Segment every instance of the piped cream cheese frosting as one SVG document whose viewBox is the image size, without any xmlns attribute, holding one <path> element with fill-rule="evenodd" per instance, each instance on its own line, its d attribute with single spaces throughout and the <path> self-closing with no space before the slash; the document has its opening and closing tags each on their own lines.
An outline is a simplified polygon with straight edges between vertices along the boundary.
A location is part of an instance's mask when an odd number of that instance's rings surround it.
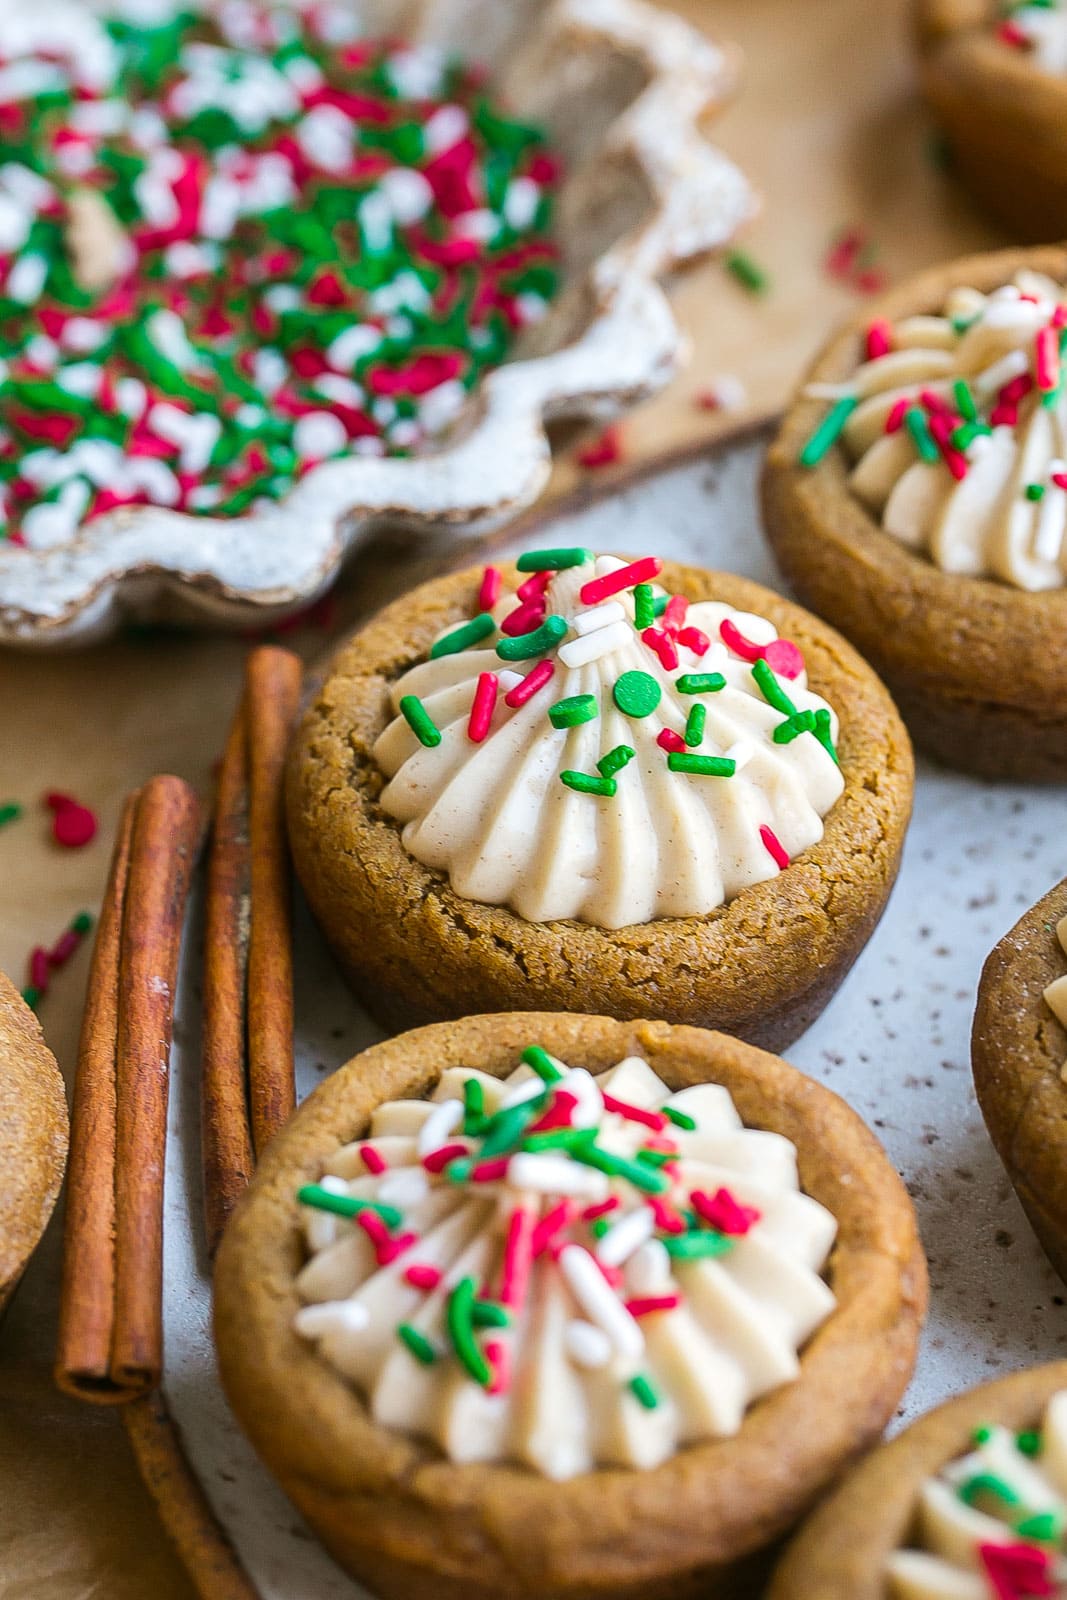
<svg viewBox="0 0 1067 1600">
<path fill-rule="evenodd" d="M 1032 64 L 1053 75 L 1067 74 L 1067 14 L 1057 0 L 1049 0 L 1044 4 L 1005 5 L 1003 18 L 996 24 L 997 36 L 1010 48 L 1025 52 Z"/>
<path fill-rule="evenodd" d="M 1022 1600 L 1034 1596 L 1067 1598 L 1065 1535 L 1067 1531 L 1067 1391 L 1059 1391 L 1048 1404 L 1041 1430 L 1017 1434 L 1000 1425 L 980 1427 L 976 1432 L 973 1451 L 951 1463 L 921 1487 L 912 1547 L 895 1551 L 889 1560 L 887 1575 L 891 1600 Z"/>
<path fill-rule="evenodd" d="M 663 564 L 654 556 L 631 561 L 573 549 L 531 552 L 517 563 L 525 576 L 514 596 L 497 594 L 488 568 L 480 612 L 436 639 L 429 656 L 390 686 L 395 715 L 374 746 L 375 758 L 388 779 L 380 807 L 402 825 L 403 846 L 420 863 L 446 874 L 458 896 L 510 909 L 530 923 L 569 918 L 611 929 L 660 918 L 705 915 L 754 884 L 774 877 L 823 836 L 823 819 L 845 787 L 836 756 L 837 715 L 808 685 L 802 653 L 765 619 L 710 600 L 692 604 L 655 583 Z"/>
<path fill-rule="evenodd" d="M 821 1275 L 836 1233 L 835 1217 L 799 1188 L 795 1147 L 777 1133 L 744 1127 L 727 1090 L 710 1082 L 672 1093 L 641 1057 L 629 1057 L 596 1077 L 531 1045 L 506 1081 L 466 1067 L 445 1070 L 431 1099 L 390 1102 L 375 1110 L 367 1137 L 339 1148 L 299 1193 L 308 1257 L 297 1279 L 296 1331 L 360 1393 L 376 1423 L 429 1440 L 455 1462 L 510 1461 L 560 1481 L 600 1466 L 653 1468 L 687 1445 L 735 1434 L 757 1398 L 797 1378 L 801 1348 L 835 1308 L 834 1294 Z"/>
<path fill-rule="evenodd" d="M 1044 991 L 1044 999 L 1060 1023 L 1067 1029 L 1067 972 L 1046 987 Z M 1059 920 L 1056 930 L 1058 940 L 1061 948 L 1067 958 L 1067 916 Z M 1067 1063 L 1065 1063 L 1061 1073 L 1067 1082 Z"/>
<path fill-rule="evenodd" d="M 866 332 L 866 358 L 846 384 L 809 386 L 808 394 L 828 399 L 832 407 L 800 452 L 803 466 L 816 466 L 839 439 L 851 464 L 849 487 L 885 531 L 950 574 L 992 578 L 1031 592 L 1061 587 L 1067 578 L 1067 411 L 1061 350 L 1067 342 L 1067 307 L 1063 287 L 1042 275 L 1022 270 L 1013 281 L 987 295 L 964 285 L 949 293 L 941 314 L 872 321 Z"/>
</svg>

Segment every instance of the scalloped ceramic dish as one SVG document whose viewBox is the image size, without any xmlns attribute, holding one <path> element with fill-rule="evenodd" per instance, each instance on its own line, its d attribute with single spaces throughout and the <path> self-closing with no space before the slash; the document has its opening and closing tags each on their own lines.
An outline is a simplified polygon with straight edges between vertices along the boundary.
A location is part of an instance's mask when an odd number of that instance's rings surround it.
<svg viewBox="0 0 1067 1600">
<path fill-rule="evenodd" d="M 559 195 L 556 235 L 562 258 L 563 285 L 545 320 L 522 337 L 511 358 L 487 377 L 437 448 L 413 460 L 343 457 L 314 468 L 275 507 L 232 519 L 194 517 L 155 507 L 123 508 L 92 520 L 69 542 L 44 549 L 0 547 L 0 642 L 32 647 L 79 643 L 106 633 L 124 617 L 230 627 L 262 623 L 311 601 L 332 582 L 345 559 L 376 526 L 386 522 L 424 530 L 466 530 L 498 524 L 537 497 L 551 466 L 545 422 L 565 416 L 609 417 L 664 385 L 677 365 L 683 341 L 658 281 L 674 267 L 724 245 L 756 207 L 746 178 L 698 131 L 702 118 L 724 100 L 734 81 L 734 60 L 679 19 L 632 0 L 377 0 L 363 8 L 368 31 L 448 46 L 488 62 L 498 89 L 517 115 L 540 122 L 569 173 Z M 0 20 L 17 8 L 24 0 L 0 0 Z"/>
</svg>

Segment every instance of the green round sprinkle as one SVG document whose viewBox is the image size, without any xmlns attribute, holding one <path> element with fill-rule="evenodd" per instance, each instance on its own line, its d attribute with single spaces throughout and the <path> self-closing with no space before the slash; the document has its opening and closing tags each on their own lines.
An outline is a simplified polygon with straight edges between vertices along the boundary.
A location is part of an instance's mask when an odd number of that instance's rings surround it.
<svg viewBox="0 0 1067 1600">
<path fill-rule="evenodd" d="M 660 1108 L 669 1121 L 685 1131 L 695 1131 L 697 1125 L 695 1119 L 685 1112 L 666 1104 Z"/>
<path fill-rule="evenodd" d="M 643 1374 L 638 1374 L 629 1380 L 628 1387 L 643 1408 L 653 1410 L 657 1408 L 660 1402 L 657 1390 L 647 1375 Z"/>
<path fill-rule="evenodd" d="M 430 660 L 461 651 L 485 638 L 495 630 L 496 626 L 490 613 L 482 612 L 473 619 L 440 638 L 430 648 Z"/>
<path fill-rule="evenodd" d="M 472 1324 L 476 1327 L 504 1328 L 510 1325 L 512 1317 L 505 1306 L 493 1302 L 476 1299 L 472 1307 L 471 1316 Z"/>
<path fill-rule="evenodd" d="M 442 736 L 422 702 L 416 695 L 404 695 L 399 702 L 399 710 L 420 743 L 429 748 L 437 747 L 441 742 Z"/>
<path fill-rule="evenodd" d="M 745 288 L 755 294 L 764 294 L 769 288 L 769 278 L 764 269 L 745 252 L 733 251 L 725 257 L 725 266 L 734 278 Z"/>
<path fill-rule="evenodd" d="M 787 716 L 794 716 L 798 709 L 783 689 L 773 670 L 765 660 L 761 658 L 752 665 L 752 676 L 766 701 L 775 709 Z"/>
<path fill-rule="evenodd" d="M 651 585 L 646 583 L 638 583 L 634 589 L 635 615 L 635 626 L 640 632 L 652 625 L 655 619 L 654 596 Z"/>
<path fill-rule="evenodd" d="M 726 777 L 733 776 L 736 770 L 736 761 L 730 758 L 693 755 L 671 752 L 668 756 L 668 767 L 671 771 L 705 776 Z"/>
<path fill-rule="evenodd" d="M 354 1217 L 365 1211 L 375 1212 L 389 1227 L 398 1227 L 402 1221 L 402 1213 L 396 1207 L 345 1194 L 336 1194 L 318 1184 L 306 1184 L 298 1190 L 297 1199 L 302 1204 L 345 1217 Z"/>
<path fill-rule="evenodd" d="M 594 1219 L 590 1225 L 590 1230 L 593 1236 L 598 1239 L 603 1238 L 613 1224 L 608 1216 L 602 1216 Z"/>
<path fill-rule="evenodd" d="M 523 1050 L 521 1057 L 522 1062 L 530 1067 L 545 1083 L 554 1083 L 560 1080 L 564 1075 L 545 1049 L 538 1045 L 532 1045 Z"/>
<path fill-rule="evenodd" d="M 1036 1457 L 1040 1452 L 1042 1444 L 1041 1434 L 1033 1430 L 1026 1430 L 1016 1435 L 1016 1447 L 1021 1454 L 1031 1458 Z"/>
<path fill-rule="evenodd" d="M 1039 502 L 1043 497 L 1045 493 L 1045 485 L 1034 482 L 1026 485 L 1024 491 L 1025 497 L 1032 502 Z"/>
<path fill-rule="evenodd" d="M 659 683 L 649 674 L 640 670 L 633 670 L 623 673 L 617 680 L 613 689 L 613 697 L 616 707 L 625 715 L 637 718 L 642 718 L 654 712 L 660 701 L 662 692 Z"/>
<path fill-rule="evenodd" d="M 716 1230 L 701 1230 L 683 1234 L 665 1235 L 661 1240 L 671 1258 L 683 1260 L 720 1257 L 729 1253 L 734 1247 L 732 1239 Z"/>
<path fill-rule="evenodd" d="M 987 1425 L 981 1425 L 974 1429 L 972 1435 L 972 1441 L 977 1447 L 986 1443 L 993 1437 L 993 1430 L 991 1426 Z"/>
<path fill-rule="evenodd" d="M 586 693 L 559 700 L 548 708 L 548 716 L 553 726 L 558 729 L 565 729 L 595 720 L 598 714 L 598 708 L 595 696 L 590 693 Z"/>
<path fill-rule="evenodd" d="M 396 1330 L 399 1337 L 413 1356 L 421 1363 L 425 1365 L 433 1364 L 437 1358 L 437 1353 L 433 1345 L 427 1337 L 409 1323 L 400 1323 Z"/>
<path fill-rule="evenodd" d="M 691 708 L 688 715 L 684 736 L 686 744 L 692 748 L 699 746 L 704 735 L 707 712 L 706 707 L 701 703 L 696 703 Z"/>
<path fill-rule="evenodd" d="M 516 564 L 519 571 L 524 572 L 557 571 L 585 564 L 594 560 L 592 551 L 583 547 L 564 547 L 556 549 L 528 552 L 520 555 Z"/>
<path fill-rule="evenodd" d="M 21 805 L 15 802 L 11 802 L 0 805 L 0 827 L 17 820 L 22 814 L 23 809 Z"/>
<path fill-rule="evenodd" d="M 687 694 L 695 694 L 717 692 L 724 688 L 726 684 L 726 677 L 720 673 L 707 673 L 705 674 L 683 674 L 675 681 L 675 686 L 680 693 Z"/>
<path fill-rule="evenodd" d="M 800 464 L 808 469 L 819 464 L 837 441 L 859 400 L 855 397 L 846 396 L 837 402 L 817 426 L 802 448 L 799 457 Z"/>
<path fill-rule="evenodd" d="M 538 629 L 523 635 L 501 638 L 496 644 L 496 653 L 502 660 L 511 661 L 523 660 L 545 653 L 560 643 L 568 630 L 568 625 L 563 617 L 552 613 Z"/>
<path fill-rule="evenodd" d="M 476 1341 L 472 1321 L 472 1314 L 475 1296 L 475 1280 L 469 1276 L 462 1279 L 452 1291 L 447 1302 L 446 1321 L 448 1331 L 456 1356 L 473 1379 L 484 1387 L 488 1387 L 492 1378 L 491 1368 Z"/>
<path fill-rule="evenodd" d="M 598 770 L 603 777 L 609 779 L 628 764 L 635 757 L 635 750 L 627 744 L 620 744 L 604 755 L 597 763 Z"/>
<path fill-rule="evenodd" d="M 613 798 L 618 790 L 615 779 L 591 775 L 567 769 L 560 773 L 560 780 L 566 786 L 576 792 L 608 798 Z"/>
<path fill-rule="evenodd" d="M 934 464 L 940 459 L 937 446 L 930 431 L 925 412 L 919 406 L 912 406 L 906 411 L 904 420 L 921 459 L 928 464 Z"/>
</svg>

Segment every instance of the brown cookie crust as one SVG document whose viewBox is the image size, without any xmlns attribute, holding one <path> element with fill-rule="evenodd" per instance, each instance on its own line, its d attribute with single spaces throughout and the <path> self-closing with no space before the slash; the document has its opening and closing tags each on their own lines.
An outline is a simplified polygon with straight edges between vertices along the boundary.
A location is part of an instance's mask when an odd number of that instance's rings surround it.
<svg viewBox="0 0 1067 1600">
<path fill-rule="evenodd" d="M 68 1116 L 63 1080 L 36 1018 L 7 977 L 0 972 L 0 1212 L 0 1310 L 4 1306 L 50 1218 L 62 1181 L 68 1145 Z"/>
<path fill-rule="evenodd" d="M 1043 999 L 1044 988 L 1067 971 L 1067 961 L 1056 934 L 1057 921 L 1067 914 L 1067 879 L 1029 910 L 991 952 L 983 969 L 972 1033 L 972 1066 L 976 1091 L 988 1131 L 1038 1238 L 1060 1276 L 1067 1282 L 1067 1085 L 1060 1074 L 1067 1057 L 1067 1033 Z"/>
<path fill-rule="evenodd" d="M 1067 235 L 1067 80 L 1035 66 L 1026 51 L 1009 48 L 991 30 L 1004 13 L 995 0 L 914 0 L 913 22 L 922 92 L 949 141 L 952 166 L 980 206 L 1014 238 L 1024 242 L 1054 241 Z"/>
<path fill-rule="evenodd" d="M 748 1595 L 745 1559 L 781 1533 L 855 1454 L 877 1438 L 910 1377 L 926 1301 L 926 1273 L 910 1199 L 872 1134 L 844 1102 L 779 1059 L 722 1035 L 660 1023 L 530 1013 L 476 1017 L 415 1031 L 367 1050 L 317 1089 L 270 1146 L 221 1243 L 215 1280 L 215 1332 L 223 1381 L 233 1408 L 264 1460 L 335 1557 L 389 1600 L 421 1600 L 430 1590 L 444 1600 L 657 1600 Z M 839 1306 L 803 1351 L 801 1379 L 756 1403 L 736 1438 L 692 1447 L 652 1471 L 598 1470 L 559 1486 L 513 1465 L 452 1465 L 424 1444 L 373 1425 L 356 1393 L 293 1332 L 294 1278 L 303 1258 L 295 1190 L 321 1174 L 323 1159 L 341 1144 L 365 1134 L 372 1108 L 386 1099 L 426 1095 L 447 1066 L 471 1064 L 505 1077 L 526 1045 L 535 1040 L 567 1061 L 602 1071 L 629 1053 L 641 1054 L 672 1088 L 712 1080 L 727 1085 L 746 1124 L 780 1132 L 797 1145 L 802 1187 L 836 1215 L 840 1230 L 827 1272 Z"/>
<path fill-rule="evenodd" d="M 1067 773 L 1067 588 L 1032 594 L 994 580 L 947 574 L 885 532 L 848 488 L 849 461 L 837 446 L 812 470 L 798 465 L 799 451 L 826 411 L 826 403 L 800 395 L 794 400 L 767 455 L 761 487 L 765 529 L 786 576 L 803 601 L 842 630 L 885 679 L 917 744 L 943 763 L 983 776 L 1034 781 L 1064 781 Z M 1067 248 L 998 251 L 961 259 L 921 274 L 860 310 L 829 342 L 812 366 L 804 382 L 847 381 L 862 358 L 862 337 L 870 321 L 939 311 L 950 288 L 964 283 L 988 292 L 1026 266 L 1062 281 L 1067 277 Z"/>
<path fill-rule="evenodd" d="M 974 1430 L 981 1425 L 999 1423 L 1016 1431 L 1038 1426 L 1048 1399 L 1067 1384 L 1067 1361 L 1033 1368 L 981 1386 L 947 1402 L 914 1423 L 891 1442 L 875 1450 L 811 1516 L 787 1550 L 767 1594 L 767 1600 L 845 1600 L 886 1600 L 885 1565 L 891 1554 L 909 1541 L 921 1483 L 972 1448 Z"/>
<path fill-rule="evenodd" d="M 540 1008 L 567 1011 L 599 1010 L 624 1018 L 651 1014 L 731 1032 L 774 1049 L 796 1038 L 822 1010 L 874 929 L 895 878 L 912 799 L 913 765 L 908 737 L 882 684 L 843 639 L 794 605 L 742 578 L 666 564 L 662 581 L 694 600 L 713 597 L 770 619 L 805 652 L 811 686 L 833 704 L 841 718 L 840 758 L 847 788 L 826 818 L 824 838 L 777 878 L 755 886 L 707 917 L 666 919 L 609 931 L 570 921 L 530 924 L 503 907 L 487 906 L 457 897 L 444 875 L 425 868 L 404 851 L 398 826 L 376 803 L 384 782 L 371 751 L 390 716 L 387 684 L 424 656 L 436 632 L 473 614 L 481 570 L 472 569 L 424 585 L 386 609 L 337 653 L 295 736 L 288 771 L 288 821 L 294 860 L 308 899 L 344 971 L 371 1012 L 395 1028 L 476 1011 Z"/>
</svg>

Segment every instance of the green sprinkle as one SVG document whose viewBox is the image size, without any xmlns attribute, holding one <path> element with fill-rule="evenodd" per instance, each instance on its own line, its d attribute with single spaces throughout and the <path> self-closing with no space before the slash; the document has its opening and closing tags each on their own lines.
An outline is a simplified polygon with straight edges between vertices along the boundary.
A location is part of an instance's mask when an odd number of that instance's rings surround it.
<svg viewBox="0 0 1067 1600">
<path fill-rule="evenodd" d="M 669 752 L 667 765 L 670 771 L 708 776 L 725 777 L 733 776 L 736 770 L 736 761 L 730 758 L 693 755 L 679 752 Z"/>
<path fill-rule="evenodd" d="M 70 926 L 71 930 L 80 934 L 85 935 L 92 929 L 94 922 L 93 915 L 86 910 L 77 914 L 72 920 Z"/>
<path fill-rule="evenodd" d="M 464 1134 L 473 1134 L 481 1131 L 485 1121 L 484 1108 L 484 1091 L 482 1083 L 476 1078 L 466 1079 L 463 1086 L 464 1106 Z"/>
<path fill-rule="evenodd" d="M 0 804 L 0 828 L 20 818 L 23 812 L 22 806 L 14 802 Z"/>
<path fill-rule="evenodd" d="M 523 635 L 502 638 L 497 642 L 496 653 L 502 660 L 511 661 L 523 660 L 545 653 L 561 642 L 568 630 L 568 625 L 564 618 L 552 613 L 538 629 Z"/>
<path fill-rule="evenodd" d="M 976 438 L 989 435 L 991 431 L 987 425 L 980 421 L 962 423 L 950 434 L 950 442 L 954 448 L 960 451 L 965 451 Z"/>
<path fill-rule="evenodd" d="M 1042 395 L 1041 400 L 1042 405 L 1047 409 L 1054 409 L 1058 404 L 1063 392 L 1063 381 L 1061 380 L 1054 389 L 1045 391 Z"/>
<path fill-rule="evenodd" d="M 1042 1543 L 1059 1543 L 1063 1532 L 1063 1517 L 1053 1511 L 1045 1511 L 1024 1518 L 1014 1525 L 1014 1531 L 1025 1539 L 1032 1539 Z"/>
<path fill-rule="evenodd" d="M 640 718 L 650 715 L 658 706 L 662 693 L 659 683 L 649 674 L 640 670 L 632 670 L 623 673 L 616 681 L 613 690 L 613 698 L 616 706 L 624 715 Z"/>
<path fill-rule="evenodd" d="M 479 1159 L 483 1160 L 506 1153 L 519 1145 L 522 1141 L 526 1127 L 541 1114 L 547 1095 L 543 1092 L 531 1099 L 503 1109 L 495 1114 L 486 1125 L 482 1144 L 479 1151 Z"/>
<path fill-rule="evenodd" d="M 969 315 L 961 315 L 955 316 L 950 319 L 953 330 L 959 337 L 968 330 L 981 314 L 981 312 L 977 312 Z"/>
<path fill-rule="evenodd" d="M 590 1225 L 590 1230 L 595 1239 L 599 1239 L 603 1238 L 613 1225 L 611 1219 L 607 1216 L 601 1216 L 594 1219 Z"/>
<path fill-rule="evenodd" d="M 576 1145 L 590 1144 L 595 1138 L 595 1129 L 570 1127 L 547 1130 L 529 1135 L 523 1140 L 522 1149 L 531 1153 L 554 1149 L 564 1149 L 569 1150 Z"/>
<path fill-rule="evenodd" d="M 653 609 L 654 617 L 657 619 L 663 615 L 670 601 L 671 597 L 668 593 L 656 598 L 653 602 Z"/>
<path fill-rule="evenodd" d="M 614 778 L 591 775 L 568 769 L 560 772 L 560 780 L 566 786 L 576 792 L 608 798 L 613 798 L 618 790 Z"/>
<path fill-rule="evenodd" d="M 799 457 L 800 465 L 806 468 L 813 468 L 821 462 L 839 438 L 849 418 L 858 405 L 858 397 L 845 396 L 836 403 L 817 426 L 802 448 Z"/>
<path fill-rule="evenodd" d="M 970 387 L 964 379 L 958 377 L 953 384 L 953 393 L 958 411 L 965 420 L 972 423 L 978 421 L 978 410 Z"/>
<path fill-rule="evenodd" d="M 1028 1457 L 1033 1458 L 1039 1454 L 1042 1446 L 1041 1434 L 1034 1430 L 1025 1430 L 1016 1436 L 1016 1447 L 1020 1453 Z"/>
<path fill-rule="evenodd" d="M 427 1337 L 409 1323 L 402 1323 L 397 1326 L 397 1335 L 413 1356 L 421 1363 L 425 1365 L 433 1364 L 437 1358 L 437 1353 L 433 1345 Z"/>
<path fill-rule="evenodd" d="M 752 665 L 752 675 L 765 700 L 775 709 L 787 716 L 795 716 L 798 709 L 783 689 L 773 670 L 765 660 L 761 658 Z"/>
<path fill-rule="evenodd" d="M 928 464 L 934 464 L 940 459 L 937 446 L 930 431 L 925 412 L 919 406 L 912 406 L 906 411 L 904 421 L 921 459 Z"/>
<path fill-rule="evenodd" d="M 519 556 L 516 564 L 519 571 L 524 572 L 558 571 L 588 563 L 594 559 L 593 552 L 583 547 L 566 547 L 525 553 Z"/>
<path fill-rule="evenodd" d="M 557 1082 L 565 1075 L 544 1048 L 538 1045 L 532 1045 L 523 1050 L 520 1060 L 527 1065 L 548 1085 Z"/>
<path fill-rule="evenodd" d="M 695 1131 L 697 1125 L 695 1120 L 691 1115 L 668 1104 L 664 1104 L 660 1109 L 670 1122 L 686 1131 Z"/>
<path fill-rule="evenodd" d="M 788 744 L 805 732 L 815 732 L 816 726 L 815 711 L 808 709 L 796 713 L 774 728 L 772 736 L 776 744 Z"/>
<path fill-rule="evenodd" d="M 983 1495 L 1001 1500 L 1005 1505 L 1012 1506 L 1019 1503 L 1019 1495 L 1005 1480 L 992 1473 L 979 1473 L 974 1475 L 959 1486 L 958 1491 L 959 1498 L 967 1505 L 973 1505 Z"/>
<path fill-rule="evenodd" d="M 640 631 L 652 626 L 656 615 L 654 607 L 654 595 L 651 585 L 646 583 L 640 583 L 635 586 L 634 592 L 635 612 L 635 627 Z"/>
<path fill-rule="evenodd" d="M 553 726 L 558 729 L 565 729 L 595 720 L 598 714 L 597 698 L 589 692 L 562 699 L 556 702 L 548 708 L 548 716 Z"/>
<path fill-rule="evenodd" d="M 725 258 L 725 266 L 734 278 L 745 288 L 755 294 L 764 294 L 769 288 L 769 277 L 762 267 L 746 253 L 739 251 L 732 251 Z"/>
<path fill-rule="evenodd" d="M 646 1164 L 656 1168 L 662 1167 L 675 1159 L 675 1153 L 670 1151 L 662 1151 L 640 1147 L 636 1153 L 636 1159 Z"/>
<path fill-rule="evenodd" d="M 661 1240 L 671 1258 L 683 1260 L 720 1257 L 729 1253 L 734 1247 L 731 1237 L 714 1230 L 701 1230 L 680 1234 L 664 1235 Z"/>
<path fill-rule="evenodd" d="M 509 1326 L 511 1322 L 511 1317 L 507 1309 L 498 1303 L 476 1299 L 471 1309 L 471 1322 L 476 1327 L 482 1327 L 501 1328 Z"/>
<path fill-rule="evenodd" d="M 402 1221 L 402 1213 L 396 1207 L 345 1194 L 336 1194 L 318 1184 L 306 1184 L 298 1190 L 297 1199 L 302 1204 L 347 1218 L 355 1217 L 368 1210 L 376 1214 L 390 1227 L 398 1227 Z"/>
<path fill-rule="evenodd" d="M 987 1425 L 981 1425 L 974 1429 L 972 1435 L 972 1441 L 977 1447 L 986 1443 L 993 1437 L 993 1428 Z"/>
<path fill-rule="evenodd" d="M 628 1387 L 643 1408 L 654 1411 L 659 1405 L 659 1397 L 657 1391 L 649 1377 L 644 1374 L 638 1374 L 629 1380 Z"/>
<path fill-rule="evenodd" d="M 483 1387 L 488 1387 L 492 1377 L 491 1369 L 475 1339 L 472 1315 L 475 1296 L 475 1281 L 469 1275 L 458 1282 L 448 1298 L 446 1316 L 447 1328 L 456 1356 L 472 1378 Z"/>
<path fill-rule="evenodd" d="M 671 1186 L 669 1180 L 654 1170 L 605 1150 L 594 1144 L 578 1146 L 572 1152 L 575 1160 L 595 1168 L 610 1176 L 626 1179 L 635 1187 L 647 1193 L 661 1193 Z"/>
<path fill-rule="evenodd" d="M 675 682 L 675 687 L 679 692 L 687 695 L 717 692 L 724 688 L 726 684 L 726 677 L 720 673 L 706 673 L 704 674 L 683 674 Z"/>
<path fill-rule="evenodd" d="M 598 770 L 603 778 L 610 779 L 633 759 L 635 755 L 635 750 L 627 744 L 619 744 L 601 758 L 597 763 Z"/>
<path fill-rule="evenodd" d="M 496 625 L 490 613 L 484 611 L 474 618 L 436 641 L 431 647 L 429 653 L 430 659 L 436 659 L 446 655 L 457 653 L 482 640 L 495 631 Z"/>
<path fill-rule="evenodd" d="M 442 736 L 421 700 L 416 695 L 404 695 L 399 702 L 399 709 L 415 736 L 423 746 L 430 748 L 438 746 L 441 742 Z"/>
<path fill-rule="evenodd" d="M 1026 485 L 1024 491 L 1026 499 L 1032 502 L 1039 502 L 1043 497 L 1045 493 L 1045 485 L 1033 482 Z"/>
<path fill-rule="evenodd" d="M 466 1157 L 458 1157 L 448 1162 L 444 1169 L 444 1175 L 447 1181 L 457 1185 L 466 1183 L 470 1177 L 474 1163 L 472 1158 Z"/>
<path fill-rule="evenodd" d="M 706 707 L 701 703 L 695 703 L 689 711 L 684 734 L 685 742 L 691 749 L 700 745 L 704 735 L 707 712 Z"/>
<path fill-rule="evenodd" d="M 35 1010 L 38 1005 L 41 998 L 40 990 L 36 986 L 28 985 L 21 990 L 21 997 L 26 1005 Z"/>
<path fill-rule="evenodd" d="M 840 764 L 835 747 L 833 743 L 831 731 L 831 717 L 828 708 L 821 708 L 815 712 L 815 724 L 814 735 L 833 760 L 836 766 Z"/>
</svg>

